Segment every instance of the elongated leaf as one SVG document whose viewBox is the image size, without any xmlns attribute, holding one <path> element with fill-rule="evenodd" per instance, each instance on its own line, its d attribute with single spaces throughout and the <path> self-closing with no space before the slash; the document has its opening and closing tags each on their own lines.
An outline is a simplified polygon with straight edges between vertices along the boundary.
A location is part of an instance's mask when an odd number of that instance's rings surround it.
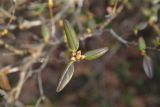
<svg viewBox="0 0 160 107">
<path fill-rule="evenodd" d="M 153 76 L 153 65 L 152 60 L 149 56 L 145 55 L 147 56 L 144 56 L 143 61 L 143 66 L 145 73 L 147 76 L 147 77 L 152 78 Z"/>
<path fill-rule="evenodd" d="M 108 48 L 106 47 L 104 48 L 97 49 L 90 51 L 87 52 L 83 55 L 85 55 L 85 59 L 88 60 L 92 60 L 98 58 L 103 55 L 108 51 Z"/>
<path fill-rule="evenodd" d="M 73 61 L 69 63 L 66 68 L 59 81 L 56 91 L 59 92 L 66 86 L 71 79 L 73 75 L 74 71 L 74 62 Z"/>
<path fill-rule="evenodd" d="M 44 42 L 46 42 L 47 43 L 49 39 L 50 35 L 50 33 L 48 32 L 50 32 L 48 27 L 45 25 L 44 24 L 41 28 L 41 32 L 43 37 Z"/>
<path fill-rule="evenodd" d="M 143 37 L 140 37 L 138 40 L 138 46 L 140 51 L 144 51 L 146 49 L 146 45 L 144 40 Z"/>
<path fill-rule="evenodd" d="M 67 40 L 67 44 L 68 44 L 70 50 L 73 51 L 77 51 L 79 47 L 79 42 L 76 36 L 76 34 L 74 30 L 70 24 L 66 19 L 64 22 L 64 29 L 66 36 Z"/>
</svg>

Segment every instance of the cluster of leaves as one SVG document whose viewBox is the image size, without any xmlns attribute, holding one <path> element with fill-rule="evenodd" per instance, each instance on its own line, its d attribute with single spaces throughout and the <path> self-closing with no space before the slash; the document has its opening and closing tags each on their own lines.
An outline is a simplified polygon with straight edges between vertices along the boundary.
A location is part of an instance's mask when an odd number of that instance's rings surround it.
<svg viewBox="0 0 160 107">
<path fill-rule="evenodd" d="M 81 60 L 93 60 L 100 57 L 101 56 L 105 54 L 108 50 L 108 48 L 106 47 L 102 48 L 89 51 L 85 53 L 83 54 L 85 55 L 81 55 L 81 51 L 78 51 L 79 47 L 79 42 L 76 36 L 76 34 L 69 22 L 66 19 L 64 22 L 64 31 L 66 36 L 67 42 L 69 49 L 69 50 L 72 54 L 72 56 L 69 63 L 68 64 L 59 81 L 56 91 L 59 92 L 66 86 L 71 79 L 73 75 L 74 71 L 74 63 Z"/>
</svg>

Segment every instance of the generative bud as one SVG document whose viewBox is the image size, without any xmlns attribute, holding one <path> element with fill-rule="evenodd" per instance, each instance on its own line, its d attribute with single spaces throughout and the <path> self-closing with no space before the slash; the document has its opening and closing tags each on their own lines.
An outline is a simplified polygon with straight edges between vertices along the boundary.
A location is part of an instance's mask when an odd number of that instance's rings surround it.
<svg viewBox="0 0 160 107">
<path fill-rule="evenodd" d="M 81 55 L 81 51 L 79 51 L 81 50 L 77 51 L 77 55 Z"/>
<path fill-rule="evenodd" d="M 81 58 L 81 55 L 77 54 L 79 55 L 76 55 L 76 60 L 78 60 L 78 62 Z"/>
<path fill-rule="evenodd" d="M 81 60 L 85 59 L 85 55 L 81 55 Z"/>
<path fill-rule="evenodd" d="M 73 61 L 76 61 L 76 58 L 75 57 L 71 57 L 72 62 Z"/>
</svg>

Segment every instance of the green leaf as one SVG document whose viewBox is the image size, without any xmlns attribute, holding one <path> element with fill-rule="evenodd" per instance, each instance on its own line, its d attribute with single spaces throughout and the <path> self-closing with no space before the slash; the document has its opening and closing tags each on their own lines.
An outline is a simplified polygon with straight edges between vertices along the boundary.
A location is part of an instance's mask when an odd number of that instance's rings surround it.
<svg viewBox="0 0 160 107">
<path fill-rule="evenodd" d="M 140 51 L 144 51 L 146 48 L 145 39 L 144 41 L 143 37 L 139 37 L 138 42 L 138 46 Z"/>
<path fill-rule="evenodd" d="M 108 48 L 106 47 L 104 48 L 97 49 L 90 51 L 89 51 L 84 54 L 85 56 L 86 61 L 87 60 L 91 60 L 96 59 L 100 57 L 105 54 L 108 50 Z"/>
<path fill-rule="evenodd" d="M 66 19 L 64 22 L 64 30 L 66 35 L 67 43 L 69 47 L 70 50 L 74 52 L 78 50 L 79 46 L 79 42 L 76 36 L 76 34 L 74 30 L 70 24 Z"/>
<path fill-rule="evenodd" d="M 153 76 L 153 64 L 152 60 L 149 56 L 145 55 L 143 59 L 143 66 L 145 73 L 147 76 L 147 77 L 152 78 Z"/>
<path fill-rule="evenodd" d="M 57 87 L 56 92 L 59 92 L 68 84 L 72 77 L 74 72 L 74 63 L 72 60 L 67 66 L 60 79 Z"/>
<path fill-rule="evenodd" d="M 44 42 L 47 43 L 50 37 L 50 33 L 48 32 L 50 32 L 48 27 L 46 25 L 42 25 L 41 30 L 41 31 L 43 38 Z"/>
</svg>

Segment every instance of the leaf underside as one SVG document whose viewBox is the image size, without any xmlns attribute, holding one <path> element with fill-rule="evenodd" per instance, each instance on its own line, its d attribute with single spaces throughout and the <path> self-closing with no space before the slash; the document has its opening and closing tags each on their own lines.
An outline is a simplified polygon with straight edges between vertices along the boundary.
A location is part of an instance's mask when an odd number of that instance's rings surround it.
<svg viewBox="0 0 160 107">
<path fill-rule="evenodd" d="M 74 62 L 72 62 L 74 61 L 70 62 L 67 66 L 65 70 L 61 76 L 57 87 L 56 92 L 59 92 L 68 84 L 72 77 L 74 72 Z"/>
</svg>

